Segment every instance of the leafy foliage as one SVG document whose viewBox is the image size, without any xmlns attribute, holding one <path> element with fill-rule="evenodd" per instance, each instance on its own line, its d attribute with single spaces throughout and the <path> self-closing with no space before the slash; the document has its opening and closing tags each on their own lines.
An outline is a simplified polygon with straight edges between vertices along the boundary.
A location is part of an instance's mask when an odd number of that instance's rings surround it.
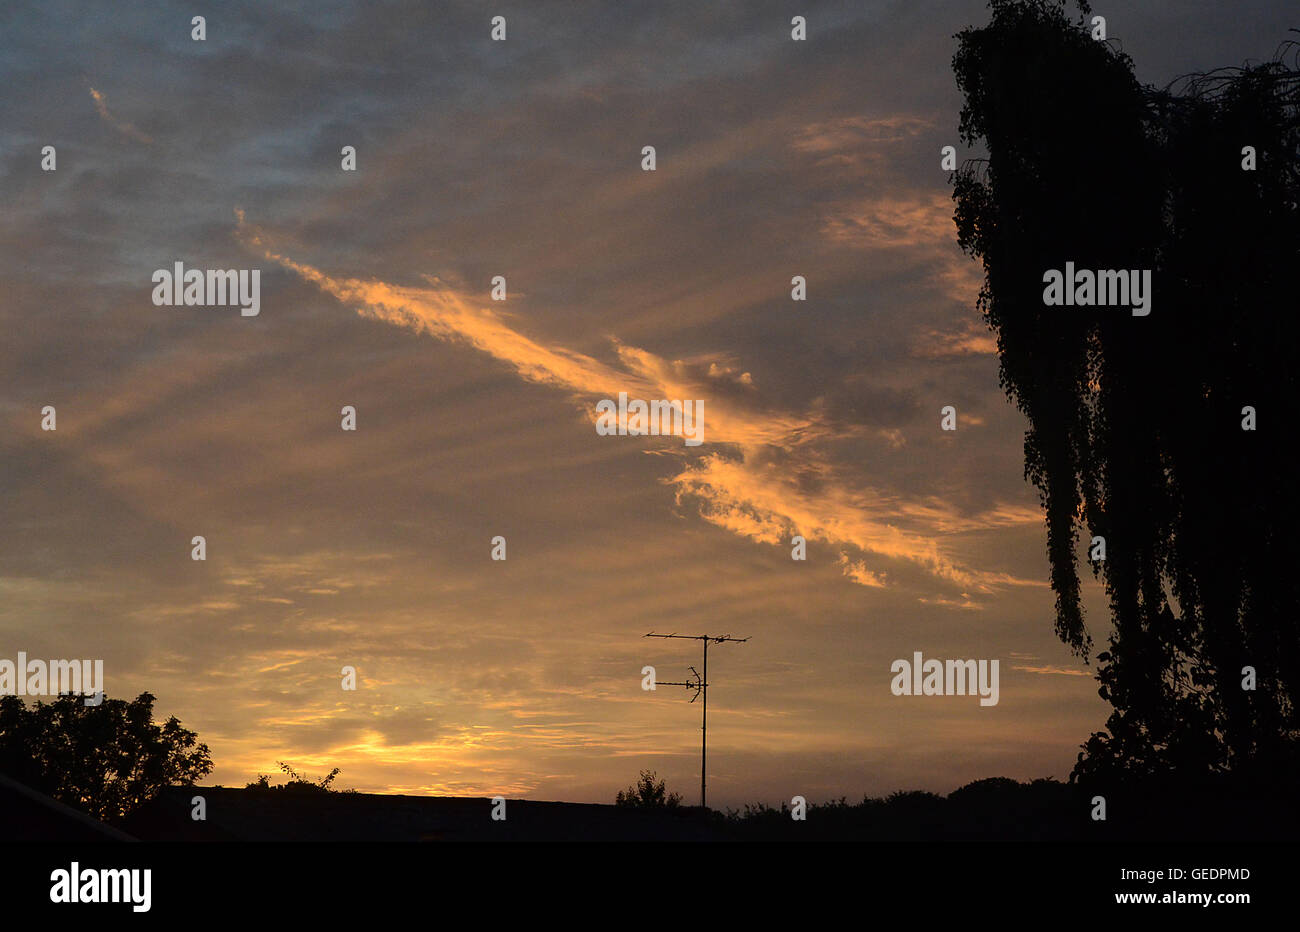
<svg viewBox="0 0 1300 932">
<path fill-rule="evenodd" d="M 1057 634 L 1086 660 L 1093 644 L 1084 622 L 1076 555 L 1081 527 L 1107 541 L 1107 559 L 1091 567 L 1104 583 L 1114 627 L 1106 650 L 1096 655 L 1100 693 L 1114 708 L 1105 729 L 1086 742 L 1074 776 L 1121 771 L 1132 777 L 1295 768 L 1300 665 L 1297 509 L 1287 423 L 1297 394 L 1294 277 L 1300 252 L 1297 157 L 1300 146 L 1300 83 L 1294 42 L 1284 45 L 1277 61 L 1193 77 L 1159 91 L 1138 84 L 1129 59 L 1048 0 L 992 0 L 990 25 L 961 32 L 953 67 L 965 101 L 959 130 L 967 144 L 987 146 L 987 164 L 966 166 L 954 179 L 959 243 L 985 265 L 979 306 L 997 336 L 1002 386 L 1027 418 L 1025 473 L 1038 489 L 1045 512 Z M 1042 275 L 1068 261 L 1086 269 L 1152 269 L 1154 292 L 1150 317 L 1134 318 L 1125 309 L 1044 307 Z M 1242 408 L 1257 408 L 1259 430 L 1242 431 Z M 1245 144 L 1258 151 L 1257 171 L 1241 170 Z M 1244 666 L 1256 668 L 1259 689 L 1242 690 Z"/>
<path fill-rule="evenodd" d="M 130 702 L 105 698 L 99 706 L 86 706 L 81 696 L 65 695 L 47 703 L 37 702 L 29 708 L 18 696 L 0 696 L 0 770 L 22 783 L 104 821 L 118 821 L 163 788 L 174 785 L 191 785 L 213 769 L 208 746 L 197 743 L 197 733 L 184 728 L 175 716 L 160 725 L 152 722 L 155 697 L 146 691 Z"/>
</svg>

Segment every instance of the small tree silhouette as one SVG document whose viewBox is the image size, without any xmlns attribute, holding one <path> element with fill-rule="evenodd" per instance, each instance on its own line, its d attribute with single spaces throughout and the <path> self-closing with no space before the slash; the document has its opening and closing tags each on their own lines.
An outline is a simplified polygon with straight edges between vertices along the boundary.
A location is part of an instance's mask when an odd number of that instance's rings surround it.
<svg viewBox="0 0 1300 932">
<path fill-rule="evenodd" d="M 615 805 L 620 807 L 650 809 L 677 809 L 681 804 L 682 798 L 680 794 L 667 792 L 664 779 L 657 779 L 656 771 L 642 770 L 637 783 L 616 795 Z"/>
</svg>

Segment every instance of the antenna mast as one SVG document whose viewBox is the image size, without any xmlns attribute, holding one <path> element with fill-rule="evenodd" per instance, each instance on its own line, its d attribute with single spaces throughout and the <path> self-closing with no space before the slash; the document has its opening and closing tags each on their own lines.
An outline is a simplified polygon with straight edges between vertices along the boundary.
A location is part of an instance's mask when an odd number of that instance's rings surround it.
<svg viewBox="0 0 1300 932">
<path fill-rule="evenodd" d="M 703 676 L 693 666 L 689 667 L 694 677 L 693 681 L 679 682 L 657 682 L 657 685 L 669 685 L 682 686 L 696 690 L 691 702 L 702 696 L 701 785 L 701 807 L 706 808 L 707 717 L 708 659 L 709 642 L 718 643 L 732 642 L 739 643 L 747 642 L 750 638 L 735 638 L 728 636 L 699 635 L 695 636 L 648 633 L 644 637 L 672 638 L 698 640 L 703 641 Z"/>
</svg>

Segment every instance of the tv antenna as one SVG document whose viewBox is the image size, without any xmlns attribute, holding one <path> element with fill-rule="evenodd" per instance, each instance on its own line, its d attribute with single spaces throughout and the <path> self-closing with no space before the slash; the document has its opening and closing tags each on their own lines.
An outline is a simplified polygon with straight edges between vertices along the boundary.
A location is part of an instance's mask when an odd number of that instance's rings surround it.
<svg viewBox="0 0 1300 932">
<path fill-rule="evenodd" d="M 703 642 L 703 676 L 693 666 L 689 667 L 693 676 L 693 680 L 682 682 L 656 681 L 656 685 L 682 686 L 696 690 L 690 702 L 702 696 L 701 784 L 701 807 L 706 809 L 707 709 L 707 665 L 709 644 L 731 642 L 740 643 L 747 642 L 750 638 L 734 638 L 729 636 L 699 635 L 659 634 L 651 632 L 644 637 L 670 638 L 699 640 Z"/>
</svg>

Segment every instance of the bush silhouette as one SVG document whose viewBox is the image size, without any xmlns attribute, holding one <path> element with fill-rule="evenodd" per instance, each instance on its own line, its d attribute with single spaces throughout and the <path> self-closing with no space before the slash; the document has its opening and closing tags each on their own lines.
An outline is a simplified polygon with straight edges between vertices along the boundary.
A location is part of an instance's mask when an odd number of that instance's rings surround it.
<svg viewBox="0 0 1300 932">
<path fill-rule="evenodd" d="M 682 799 L 680 794 L 667 792 L 664 779 L 656 780 L 657 775 L 654 771 L 642 770 L 637 783 L 616 795 L 615 805 L 621 807 L 647 809 L 675 809 L 680 807 Z"/>
<path fill-rule="evenodd" d="M 332 784 L 341 770 L 337 767 L 333 768 L 328 775 L 315 782 L 301 776 L 289 765 L 283 762 L 276 762 L 280 768 L 290 779 L 283 784 L 275 785 L 270 783 L 270 777 L 264 774 L 260 775 L 257 780 L 246 784 L 245 789 L 250 790 L 275 791 L 296 794 L 311 794 L 340 792 L 349 793 L 356 792 L 351 789 L 339 791 L 332 788 Z"/>
</svg>

